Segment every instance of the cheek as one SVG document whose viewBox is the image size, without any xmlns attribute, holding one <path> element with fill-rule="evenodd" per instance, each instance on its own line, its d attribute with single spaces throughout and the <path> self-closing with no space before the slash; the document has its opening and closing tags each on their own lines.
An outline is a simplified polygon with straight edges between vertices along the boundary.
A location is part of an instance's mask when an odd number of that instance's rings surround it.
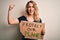
<svg viewBox="0 0 60 40">
<path fill-rule="evenodd" d="M 36 10 L 33 8 L 28 8 L 28 11 L 30 11 L 34 12 Z"/>
<path fill-rule="evenodd" d="M 32 7 L 32 11 L 35 11 L 34 7 L 33 9 Z"/>
<path fill-rule="evenodd" d="M 32 11 L 34 11 L 34 8 L 31 8 Z"/>
<path fill-rule="evenodd" d="M 30 9 L 31 8 L 28 8 L 28 12 Z"/>
</svg>

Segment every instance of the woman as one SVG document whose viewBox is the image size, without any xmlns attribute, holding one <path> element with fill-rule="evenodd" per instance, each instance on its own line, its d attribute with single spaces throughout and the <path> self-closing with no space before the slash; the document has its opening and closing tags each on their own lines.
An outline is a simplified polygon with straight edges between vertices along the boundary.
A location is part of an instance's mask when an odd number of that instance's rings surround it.
<svg viewBox="0 0 60 40">
<path fill-rule="evenodd" d="M 8 16 L 8 24 L 17 24 L 21 22 L 21 20 L 33 22 L 37 22 L 42 23 L 41 18 L 39 18 L 38 10 L 37 5 L 34 1 L 29 1 L 28 3 L 27 1 L 26 8 L 26 15 L 24 15 L 20 17 L 15 20 L 11 17 L 11 13 L 13 8 L 14 8 L 15 5 L 9 5 Z M 22 38 L 22 40 L 35 40 L 37 39 L 32 39 Z M 41 35 L 44 35 L 44 31 L 42 31 Z"/>
</svg>

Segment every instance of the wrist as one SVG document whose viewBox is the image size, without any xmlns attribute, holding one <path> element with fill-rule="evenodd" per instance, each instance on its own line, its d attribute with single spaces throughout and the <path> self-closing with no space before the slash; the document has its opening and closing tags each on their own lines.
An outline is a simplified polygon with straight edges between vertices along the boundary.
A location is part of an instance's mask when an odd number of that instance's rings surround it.
<svg viewBox="0 0 60 40">
<path fill-rule="evenodd" d="M 8 10 L 8 13 L 11 13 L 12 11 L 13 10 Z"/>
</svg>

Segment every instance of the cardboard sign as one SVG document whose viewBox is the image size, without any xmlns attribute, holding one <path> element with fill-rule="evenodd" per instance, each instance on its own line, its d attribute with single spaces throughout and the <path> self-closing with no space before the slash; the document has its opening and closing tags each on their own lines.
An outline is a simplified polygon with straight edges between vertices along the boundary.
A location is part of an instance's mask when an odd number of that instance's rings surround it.
<svg viewBox="0 0 60 40">
<path fill-rule="evenodd" d="M 25 21 L 21 21 L 20 24 L 20 32 L 26 37 L 24 38 L 36 39 L 41 39 L 42 37 L 41 32 L 45 25 L 44 23 L 31 22 Z"/>
</svg>

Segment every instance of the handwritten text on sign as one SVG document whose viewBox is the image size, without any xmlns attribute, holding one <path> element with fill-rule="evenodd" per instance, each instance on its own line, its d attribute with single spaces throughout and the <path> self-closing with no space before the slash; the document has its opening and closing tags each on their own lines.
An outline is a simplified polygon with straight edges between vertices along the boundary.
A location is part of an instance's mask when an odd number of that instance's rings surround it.
<svg viewBox="0 0 60 40">
<path fill-rule="evenodd" d="M 21 21 L 20 26 L 20 32 L 26 37 L 24 38 L 29 38 L 38 39 L 42 38 L 41 31 L 44 27 L 46 25 L 44 23 L 40 23 L 32 22 L 25 21 Z"/>
</svg>

